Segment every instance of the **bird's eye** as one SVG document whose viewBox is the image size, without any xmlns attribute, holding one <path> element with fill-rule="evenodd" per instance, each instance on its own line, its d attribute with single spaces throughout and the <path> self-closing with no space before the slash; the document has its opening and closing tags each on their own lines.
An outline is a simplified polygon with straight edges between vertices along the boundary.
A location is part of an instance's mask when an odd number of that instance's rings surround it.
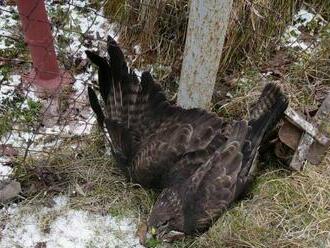
<svg viewBox="0 0 330 248">
<path fill-rule="evenodd" d="M 163 227 L 168 225 L 169 224 L 169 220 L 165 220 L 167 221 L 163 222 L 161 226 L 163 226 Z"/>
<path fill-rule="evenodd" d="M 157 226 L 155 227 L 158 228 L 163 227 L 168 225 L 169 221 L 167 220 L 163 222 L 159 222 Z"/>
</svg>

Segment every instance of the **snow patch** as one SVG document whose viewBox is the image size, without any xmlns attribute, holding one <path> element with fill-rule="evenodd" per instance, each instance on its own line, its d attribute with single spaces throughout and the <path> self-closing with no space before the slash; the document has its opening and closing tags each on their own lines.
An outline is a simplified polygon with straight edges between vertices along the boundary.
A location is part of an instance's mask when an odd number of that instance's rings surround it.
<svg viewBox="0 0 330 248">
<path fill-rule="evenodd" d="M 133 48 L 133 49 L 135 53 L 135 54 L 140 55 L 142 53 L 142 49 L 140 45 L 135 45 Z"/>
<path fill-rule="evenodd" d="M 5 99 L 12 100 L 14 94 L 13 93 L 15 89 L 21 82 L 21 76 L 19 75 L 10 75 L 8 79 L 8 80 L 3 81 L 0 85 L 0 106 L 1 108 L 1 104 Z M 2 74 L 0 77 L 0 81 L 4 79 L 4 77 Z"/>
<path fill-rule="evenodd" d="M 301 9 L 294 18 L 295 21 L 299 21 L 300 19 L 299 25 L 301 25 L 305 26 L 313 20 L 316 16 L 315 14 L 311 13 L 304 9 Z"/>
<path fill-rule="evenodd" d="M 6 179 L 12 174 L 13 170 L 11 167 L 4 165 L 2 164 L 5 164 L 9 161 L 4 157 L 0 157 L 0 181 Z"/>
<path fill-rule="evenodd" d="M 14 13 L 17 13 L 17 7 L 15 6 L 1 6 L 0 9 L 0 17 L 1 15 L 0 22 L 0 49 L 5 49 L 14 48 L 14 43 L 5 36 L 12 37 L 16 26 L 17 26 L 18 21 L 14 17 Z"/>
<path fill-rule="evenodd" d="M 286 29 L 282 38 L 283 45 L 286 47 L 297 48 L 304 51 L 308 53 L 311 53 L 315 47 L 315 44 L 312 44 L 302 40 L 301 38 L 302 32 L 301 33 L 301 28 L 305 27 L 310 23 L 313 21 L 318 21 L 319 25 L 323 26 L 326 24 L 322 17 L 318 14 L 311 13 L 304 9 L 302 9 L 298 11 L 298 13 L 294 16 L 293 21 L 294 25 L 289 25 Z"/>
<path fill-rule="evenodd" d="M 101 9 L 97 11 L 85 6 L 89 4 L 89 1 L 72 0 L 69 4 L 65 4 L 61 5 L 48 3 L 47 8 L 49 13 L 56 13 L 60 10 L 68 16 L 70 16 L 69 20 L 65 23 L 64 27 L 54 28 L 53 35 L 57 39 L 58 43 L 57 50 L 63 50 L 60 44 L 59 38 L 64 37 L 70 40 L 69 45 L 64 48 L 65 52 L 73 56 L 77 56 L 86 59 L 85 49 L 86 51 L 92 47 L 98 47 L 100 41 L 106 41 L 107 35 L 110 35 L 116 39 L 119 39 L 116 31 L 117 25 L 113 23 L 109 23 L 108 19 L 102 16 L 103 10 Z M 84 7 L 84 11 L 80 10 Z"/>
<path fill-rule="evenodd" d="M 0 242 L 0 247 L 6 248 L 17 247 L 34 248 L 39 243 L 45 243 L 47 248 L 64 247 L 73 247 L 77 248 L 90 247 L 125 247 L 129 248 L 134 247 L 138 248 L 143 247 L 139 243 L 138 239 L 135 235 L 136 225 L 133 218 L 117 218 L 110 215 L 103 215 L 92 213 L 86 211 L 73 209 L 68 206 L 69 200 L 66 196 L 58 196 L 53 199 L 55 204 L 52 208 L 46 207 L 40 208 L 26 207 L 22 208 L 18 205 L 14 205 L 9 208 L 0 210 L 0 217 L 4 217 L 6 221 L 3 228 L 0 232 L 1 239 Z M 44 225 L 48 222 L 48 226 Z"/>
</svg>

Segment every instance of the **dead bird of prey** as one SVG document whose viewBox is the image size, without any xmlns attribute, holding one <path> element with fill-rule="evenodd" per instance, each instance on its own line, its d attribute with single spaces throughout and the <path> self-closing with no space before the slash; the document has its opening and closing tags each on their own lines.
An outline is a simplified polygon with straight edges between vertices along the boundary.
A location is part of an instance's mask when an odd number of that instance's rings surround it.
<svg viewBox="0 0 330 248">
<path fill-rule="evenodd" d="M 198 108 L 187 110 L 172 104 L 167 100 L 161 87 L 153 79 L 149 72 L 144 72 L 139 80 L 133 70 L 129 70 L 125 61 L 124 56 L 120 48 L 113 38 L 108 37 L 108 58 L 101 57 L 94 52 L 86 51 L 87 56 L 98 68 L 99 91 L 102 101 L 101 103 L 96 93 L 90 86 L 88 90 L 91 107 L 96 114 L 99 126 L 105 129 L 110 138 L 111 151 L 116 163 L 129 179 L 146 187 L 162 189 L 148 219 L 148 232 L 159 239 L 166 241 L 171 241 L 189 235 L 206 231 L 228 207 L 231 203 L 240 197 L 246 190 L 250 181 L 257 152 L 265 134 L 279 121 L 288 104 L 288 99 L 277 84 L 267 84 L 258 100 L 252 107 L 250 111 L 250 119 L 229 123 L 215 114 Z"/>
</svg>

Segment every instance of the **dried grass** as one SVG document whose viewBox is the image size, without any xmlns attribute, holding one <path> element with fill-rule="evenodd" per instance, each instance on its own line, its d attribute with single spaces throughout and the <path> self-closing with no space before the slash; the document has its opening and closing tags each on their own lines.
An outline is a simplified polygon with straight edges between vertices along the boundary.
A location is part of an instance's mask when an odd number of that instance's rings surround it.
<svg viewBox="0 0 330 248">
<path fill-rule="evenodd" d="M 154 193 L 147 191 L 139 186 L 128 182 L 119 170 L 114 166 L 111 158 L 105 150 L 103 141 L 98 133 L 95 133 L 84 140 L 82 146 L 77 149 L 73 149 L 70 144 L 65 144 L 60 148 L 52 153 L 47 160 L 39 159 L 31 159 L 27 160 L 23 163 L 17 162 L 15 169 L 15 177 L 22 185 L 24 197 L 33 201 L 27 201 L 28 204 L 47 201 L 51 197 L 56 194 L 64 194 L 70 196 L 70 204 L 76 208 L 88 210 L 93 212 L 110 213 L 115 216 L 128 215 L 140 216 L 149 213 L 153 200 Z"/>
<path fill-rule="evenodd" d="M 151 55 L 137 60 L 141 64 L 150 63 L 154 64 L 160 62 L 163 64 L 171 66 L 173 74 L 177 76 L 180 71 L 189 11 L 188 1 L 167 0 L 165 1 L 151 1 L 145 0 L 139 5 L 137 1 L 128 0 L 124 1 L 109 1 L 105 6 L 105 14 L 114 20 L 118 21 L 121 25 L 121 40 L 128 48 L 134 44 L 140 44 L 142 47 L 142 52 Z M 270 53 L 275 47 L 277 43 L 277 38 L 291 18 L 299 1 L 293 0 L 288 1 L 258 0 L 251 1 L 241 0 L 236 0 L 234 3 L 219 71 L 220 77 L 242 66 L 246 60 L 261 57 L 266 60 Z M 152 56 L 155 54 L 159 56 Z"/>
</svg>

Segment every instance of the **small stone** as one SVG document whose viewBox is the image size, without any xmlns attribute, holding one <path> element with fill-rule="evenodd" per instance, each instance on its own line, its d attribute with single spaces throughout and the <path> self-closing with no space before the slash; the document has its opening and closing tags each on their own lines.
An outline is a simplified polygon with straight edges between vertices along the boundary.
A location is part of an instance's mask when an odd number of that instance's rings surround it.
<svg viewBox="0 0 330 248">
<path fill-rule="evenodd" d="M 233 95 L 229 92 L 227 92 L 226 95 L 226 97 L 233 98 Z"/>
<path fill-rule="evenodd" d="M 8 144 L 9 145 L 4 144 L 0 144 L 0 156 L 4 156 L 15 157 L 18 155 L 18 152 L 12 145 Z"/>
<path fill-rule="evenodd" d="M 4 203 L 16 197 L 21 191 L 21 187 L 20 183 L 16 181 L 4 180 L 5 181 L 0 181 L 0 203 Z"/>
<path fill-rule="evenodd" d="M 46 242 L 38 242 L 35 246 L 35 248 L 46 248 L 47 246 Z"/>
</svg>

